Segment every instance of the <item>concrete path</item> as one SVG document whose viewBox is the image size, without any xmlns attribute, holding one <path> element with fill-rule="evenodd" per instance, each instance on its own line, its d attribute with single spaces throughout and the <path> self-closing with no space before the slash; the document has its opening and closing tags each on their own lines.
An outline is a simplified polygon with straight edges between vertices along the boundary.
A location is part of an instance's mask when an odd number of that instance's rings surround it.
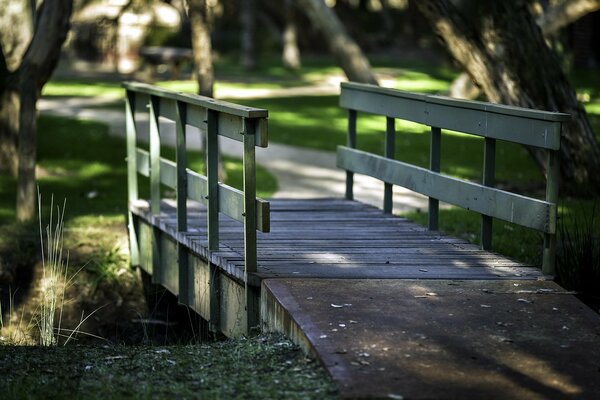
<svg viewBox="0 0 600 400">
<path fill-rule="evenodd" d="M 266 149 L 257 148 L 256 160 L 277 178 L 279 189 L 274 195 L 275 198 L 298 198 L 343 197 L 345 189 L 345 172 L 336 168 L 336 157 L 334 152 L 300 148 L 271 142 Z M 103 107 L 118 100 L 113 97 L 96 97 L 92 98 L 51 99 L 43 98 L 38 102 L 38 109 L 43 113 L 60 116 L 98 121 L 107 124 L 111 135 L 124 137 L 125 133 L 125 116 L 123 111 Z M 382 208 L 383 200 L 383 183 L 370 177 L 355 175 L 355 190 L 357 200 Z M 400 212 L 418 209 L 426 210 L 428 198 L 399 187 L 394 187 L 394 212 Z M 221 138 L 221 147 L 223 154 L 239 158 L 242 154 L 241 143 L 225 138 Z M 161 127 L 161 136 L 165 144 L 173 146 L 175 142 L 174 123 L 164 123 Z M 189 128 L 187 134 L 188 146 L 192 149 L 201 149 L 201 142 L 198 134 Z M 143 135 L 140 140 L 148 140 Z M 148 131 L 143 128 L 139 131 Z"/>
<path fill-rule="evenodd" d="M 315 354 L 328 371 L 339 389 L 341 398 L 418 399 L 600 399 L 599 361 L 600 357 L 600 319 L 592 310 L 551 281 L 519 280 L 494 281 L 486 280 L 322 279 L 300 279 L 286 278 L 263 280 L 262 309 L 271 319 L 268 329 L 285 333 L 306 351 Z"/>
</svg>

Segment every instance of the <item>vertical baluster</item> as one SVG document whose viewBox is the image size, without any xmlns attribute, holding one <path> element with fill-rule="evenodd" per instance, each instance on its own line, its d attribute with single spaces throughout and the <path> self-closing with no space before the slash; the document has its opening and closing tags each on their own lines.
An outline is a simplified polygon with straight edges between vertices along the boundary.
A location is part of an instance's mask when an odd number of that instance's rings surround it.
<svg viewBox="0 0 600 400">
<path fill-rule="evenodd" d="M 356 148 L 356 126 L 357 114 L 356 110 L 349 110 L 348 115 L 348 123 L 347 146 L 350 148 Z M 346 199 L 351 200 L 353 199 L 353 172 L 349 171 L 346 171 L 346 190 L 345 195 Z"/>
<path fill-rule="evenodd" d="M 151 213 L 155 216 L 160 215 L 160 141 L 159 124 L 160 98 L 154 96 L 150 96 L 149 113 L 150 154 L 150 181 L 151 203 Z"/>
<path fill-rule="evenodd" d="M 385 153 L 385 157 L 392 159 L 396 158 L 395 157 L 395 119 L 387 116 L 386 121 Z M 383 208 L 385 213 L 391 214 L 393 210 L 393 184 L 385 182 L 384 185 L 384 199 Z"/>
<path fill-rule="evenodd" d="M 495 184 L 495 166 L 496 140 L 494 139 L 485 137 L 484 154 L 483 177 L 482 183 L 486 186 L 493 187 Z M 492 237 L 493 217 L 481 214 L 481 248 L 485 250 L 492 250 Z"/>
<path fill-rule="evenodd" d="M 440 172 L 441 162 L 441 129 L 436 127 L 431 127 L 430 146 L 430 170 L 436 172 Z M 428 203 L 429 230 L 438 230 L 439 226 L 439 200 L 430 197 Z"/>
<path fill-rule="evenodd" d="M 549 221 L 550 232 L 544 234 L 543 262 L 541 271 L 545 274 L 552 275 L 555 273 L 556 243 L 556 233 L 557 211 L 557 207 L 555 207 Z M 560 156 L 559 151 L 548 150 L 547 170 L 546 201 L 557 205 L 558 201 L 559 182 L 560 174 Z"/>
<path fill-rule="evenodd" d="M 135 116 L 136 96 L 134 92 L 127 90 L 125 103 L 126 107 L 127 162 L 128 178 L 128 227 L 130 250 L 130 264 L 137 267 L 140 263 L 139 256 L 139 250 L 136 231 L 134 226 L 132 213 L 129 210 L 130 204 L 138 199 L 137 155 L 136 153 L 137 147 L 136 143 L 137 133 L 135 123 Z"/>
<path fill-rule="evenodd" d="M 151 196 L 150 203 L 151 213 L 153 217 L 153 223 L 160 214 L 160 139 L 159 124 L 160 98 L 154 96 L 150 96 L 149 111 L 149 128 L 150 150 L 150 190 Z M 162 283 L 162 274 L 160 248 L 161 233 L 159 228 L 155 224 L 152 229 L 152 279 L 153 283 Z"/>
<path fill-rule="evenodd" d="M 187 176 L 186 172 L 187 160 L 186 136 L 187 108 L 186 103 L 176 101 L 177 118 L 176 123 L 176 167 L 177 171 L 176 182 L 177 220 L 177 233 L 187 231 Z M 187 252 L 185 246 L 178 239 L 177 243 L 179 282 L 179 302 L 183 304 L 189 304 L 190 299 L 189 292 L 189 273 Z"/>
<path fill-rule="evenodd" d="M 218 183 L 218 154 L 219 150 L 218 141 L 218 120 L 219 116 L 217 111 L 211 110 L 207 110 L 208 117 L 207 120 L 207 146 L 206 151 L 206 165 L 208 185 L 207 223 L 208 229 L 208 247 L 210 251 L 218 251 L 219 247 L 219 199 L 218 192 L 219 188 Z"/>
<path fill-rule="evenodd" d="M 256 272 L 256 265 L 257 261 L 256 252 L 256 196 L 255 155 L 255 120 L 244 119 L 245 130 L 243 138 L 244 149 L 243 158 L 243 178 L 244 204 L 244 211 L 245 215 L 244 224 L 244 236 L 245 252 L 246 272 Z"/>
<path fill-rule="evenodd" d="M 244 119 L 243 152 L 243 181 L 244 203 L 244 247 L 245 269 L 245 293 L 246 323 L 247 333 L 250 334 L 250 330 L 259 324 L 259 310 L 257 300 L 257 290 L 249 285 L 249 273 L 257 272 L 257 262 L 256 203 L 255 146 L 256 139 L 255 136 L 256 120 Z"/>
</svg>

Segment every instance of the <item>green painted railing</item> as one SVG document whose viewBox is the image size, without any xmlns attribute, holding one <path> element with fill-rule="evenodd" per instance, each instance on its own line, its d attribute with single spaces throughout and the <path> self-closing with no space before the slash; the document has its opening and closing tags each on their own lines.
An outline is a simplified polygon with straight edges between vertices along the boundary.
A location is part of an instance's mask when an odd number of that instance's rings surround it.
<svg viewBox="0 0 600 400">
<path fill-rule="evenodd" d="M 353 173 L 359 173 L 371 176 L 384 181 L 384 212 L 392 213 L 392 185 L 399 185 L 429 197 L 429 229 L 438 230 L 439 200 L 481 213 L 481 245 L 483 249 L 491 249 L 492 237 L 492 219 L 498 218 L 543 232 L 544 236 L 543 261 L 542 272 L 553 275 L 555 266 L 557 209 L 559 173 L 559 155 L 561 124 L 571 118 L 568 114 L 540 111 L 481 102 L 459 100 L 440 96 L 413 93 L 356 83 L 342 83 L 340 106 L 349 110 L 347 146 L 338 146 L 337 166 L 347 171 L 346 188 L 346 198 L 353 199 Z M 540 200 L 494 188 L 496 140 L 508 141 L 547 150 L 547 179 L 545 200 Z M 441 141 L 442 128 L 478 136 L 485 137 L 484 149 L 483 178 L 481 184 L 461 180 L 440 173 Z M 431 127 L 430 165 L 428 169 L 394 160 L 395 138 L 395 119 L 407 120 Z M 384 157 L 361 151 L 356 149 L 356 126 L 357 112 L 387 116 Z"/>
<path fill-rule="evenodd" d="M 130 204 L 138 199 L 138 174 L 150 177 L 150 209 L 154 218 L 160 217 L 161 184 L 174 189 L 176 193 L 177 232 L 184 232 L 188 230 L 187 199 L 199 202 L 207 207 L 208 251 L 219 251 L 219 212 L 244 224 L 244 246 L 245 274 L 256 272 L 257 258 L 256 231 L 268 232 L 270 228 L 270 203 L 256 197 L 255 147 L 267 147 L 267 110 L 246 107 L 201 96 L 177 93 L 141 83 L 128 82 L 123 84 L 126 91 L 126 119 L 128 175 L 128 196 Z M 243 142 L 243 192 L 218 181 L 218 135 Z M 207 134 L 206 164 L 207 170 L 206 177 L 186 167 L 186 125 L 195 127 Z M 161 117 L 176 122 L 176 161 L 168 160 L 160 156 L 161 136 L 159 121 Z M 149 117 L 149 152 L 137 147 L 136 117 L 141 113 Z M 179 296 L 185 303 L 188 287 L 188 272 L 184 250 L 179 243 Z M 139 263 L 139 255 L 135 254 L 136 244 L 132 243 L 132 264 Z M 130 212 L 128 229 L 133 230 L 132 217 Z M 161 264 L 155 259 L 154 267 Z"/>
</svg>

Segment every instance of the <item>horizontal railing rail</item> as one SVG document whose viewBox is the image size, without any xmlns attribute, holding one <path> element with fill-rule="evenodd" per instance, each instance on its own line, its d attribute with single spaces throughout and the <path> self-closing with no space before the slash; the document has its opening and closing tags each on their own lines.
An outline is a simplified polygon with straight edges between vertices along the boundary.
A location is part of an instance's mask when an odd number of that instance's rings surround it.
<svg viewBox="0 0 600 400">
<path fill-rule="evenodd" d="M 269 202 L 256 197 L 256 180 L 255 147 L 268 147 L 267 110 L 248 107 L 201 96 L 179 93 L 137 82 L 127 82 L 122 85 L 126 90 L 127 155 L 128 165 L 128 196 L 130 204 L 138 199 L 138 175 L 150 177 L 150 211 L 154 218 L 160 218 L 161 185 L 174 189 L 176 193 L 177 232 L 186 232 L 188 228 L 187 213 L 187 199 L 199 202 L 207 207 L 208 251 L 219 251 L 219 212 L 244 224 L 244 247 L 245 275 L 257 271 L 257 231 L 270 232 L 270 209 Z M 219 135 L 243 142 L 243 190 L 239 190 L 218 181 L 218 169 Z M 205 153 L 206 159 L 206 176 L 187 168 L 186 126 L 194 127 L 207 136 Z M 161 130 L 160 117 L 175 122 L 176 146 L 176 157 L 174 161 L 161 157 Z M 187 261 L 184 249 L 178 244 L 181 255 L 178 262 L 179 270 L 179 297 L 186 303 L 189 287 Z M 149 117 L 149 152 L 137 146 L 138 116 L 141 111 Z M 139 255 L 132 251 L 132 263 L 139 263 Z M 128 229 L 133 230 L 133 218 L 130 212 Z M 153 260 L 154 268 L 161 263 Z M 131 249 L 137 249 L 136 244 L 132 243 Z"/>
<path fill-rule="evenodd" d="M 483 249 L 491 249 L 493 217 L 540 231 L 544 234 L 543 272 L 554 273 L 559 169 L 559 158 L 561 123 L 569 120 L 570 115 L 480 102 L 453 99 L 441 96 L 419 94 L 355 83 L 342 83 L 340 106 L 349 110 L 347 146 L 338 146 L 338 167 L 347 170 L 346 198 L 353 198 L 353 174 L 358 172 L 384 181 L 384 212 L 392 213 L 392 185 L 398 185 L 425 195 L 429 197 L 429 229 L 438 230 L 439 200 L 482 214 L 481 243 Z M 548 153 L 546 195 L 545 200 L 540 200 L 494 188 L 495 172 L 495 153 L 496 139 L 544 149 Z M 475 183 L 444 175 L 440 171 L 442 129 L 446 129 L 484 137 L 484 159 L 482 184 Z M 428 169 L 394 160 L 395 142 L 395 118 L 431 126 L 430 165 Z M 357 112 L 387 116 L 384 157 L 356 149 L 356 128 Z"/>
</svg>

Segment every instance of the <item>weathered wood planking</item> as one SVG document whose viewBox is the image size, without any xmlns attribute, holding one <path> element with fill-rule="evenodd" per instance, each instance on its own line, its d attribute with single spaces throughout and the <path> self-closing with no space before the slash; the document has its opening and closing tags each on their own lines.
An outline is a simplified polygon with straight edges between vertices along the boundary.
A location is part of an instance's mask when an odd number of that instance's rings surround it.
<svg viewBox="0 0 600 400">
<path fill-rule="evenodd" d="M 430 231 L 405 219 L 391 216 L 373 207 L 355 201 L 339 199 L 315 200 L 272 200 L 271 205 L 271 233 L 257 233 L 258 267 L 257 273 L 248 275 L 248 283 L 258 285 L 263 278 L 274 277 L 351 278 L 440 279 L 537 279 L 543 276 L 539 269 L 521 264 L 498 254 L 483 250 L 462 240 Z M 206 208 L 196 203 L 188 202 L 188 232 L 177 233 L 175 209 L 172 201 L 163 201 L 160 216 L 151 218 L 147 201 L 138 201 L 131 204 L 131 212 L 146 220 L 197 254 L 217 265 L 229 275 L 244 283 L 244 242 L 242 226 L 225 216 L 220 215 L 220 249 L 214 252 L 208 252 L 206 217 Z"/>
</svg>

